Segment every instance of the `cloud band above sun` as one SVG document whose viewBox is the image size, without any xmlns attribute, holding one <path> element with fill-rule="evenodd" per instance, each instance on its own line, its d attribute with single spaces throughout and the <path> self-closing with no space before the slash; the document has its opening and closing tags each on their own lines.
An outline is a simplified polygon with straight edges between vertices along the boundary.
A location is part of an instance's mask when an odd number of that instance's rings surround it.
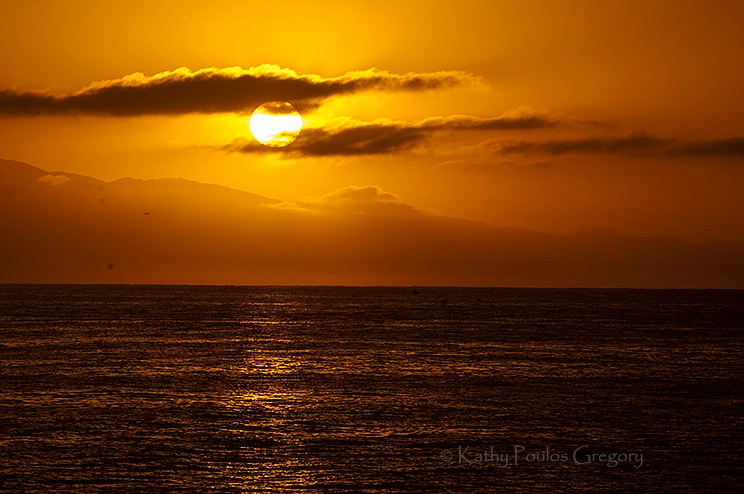
<svg viewBox="0 0 744 494">
<path fill-rule="evenodd" d="M 301 112 L 319 106 L 322 101 L 330 97 L 366 91 L 424 91 L 480 83 L 478 78 L 465 72 L 449 71 L 397 74 L 373 69 L 349 72 L 339 77 L 326 78 L 315 74 L 298 74 L 292 70 L 273 65 L 261 65 L 253 68 L 208 68 L 195 71 L 183 68 L 148 76 L 138 73 L 118 79 L 95 82 L 73 94 L 59 95 L 41 92 L 26 92 L 0 88 L 0 116 L 13 116 L 81 114 L 112 116 L 171 115 L 191 113 L 247 112 L 268 100 L 290 101 Z"/>
</svg>

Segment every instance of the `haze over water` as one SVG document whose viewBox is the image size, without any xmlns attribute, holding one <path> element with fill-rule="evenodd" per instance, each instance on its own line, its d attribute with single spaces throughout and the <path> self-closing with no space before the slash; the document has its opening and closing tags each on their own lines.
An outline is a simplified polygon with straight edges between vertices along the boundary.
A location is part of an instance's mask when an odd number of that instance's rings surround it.
<svg viewBox="0 0 744 494">
<path fill-rule="evenodd" d="M 634 290 L 462 288 L 238 287 L 61 285 L 0 285 L 0 490 L 11 492 L 271 492 L 490 492 L 512 490 L 527 492 L 734 492 L 742 483 L 742 435 L 744 290 Z"/>
</svg>

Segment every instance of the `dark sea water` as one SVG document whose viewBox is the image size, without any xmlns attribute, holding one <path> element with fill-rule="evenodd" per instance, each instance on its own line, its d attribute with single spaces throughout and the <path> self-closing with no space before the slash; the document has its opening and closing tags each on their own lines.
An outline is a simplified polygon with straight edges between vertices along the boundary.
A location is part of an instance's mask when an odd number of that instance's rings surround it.
<svg viewBox="0 0 744 494">
<path fill-rule="evenodd" d="M 4 492 L 435 492 L 743 492 L 744 480 L 744 291 L 418 288 L 412 288 L 113 286 L 44 286 L 0 285 L 0 489 Z"/>
</svg>

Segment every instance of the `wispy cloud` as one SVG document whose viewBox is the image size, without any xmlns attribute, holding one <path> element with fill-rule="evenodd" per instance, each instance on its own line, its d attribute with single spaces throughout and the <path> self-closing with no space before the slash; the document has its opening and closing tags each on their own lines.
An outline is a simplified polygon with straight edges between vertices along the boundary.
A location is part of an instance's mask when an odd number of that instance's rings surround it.
<svg viewBox="0 0 744 494">
<path fill-rule="evenodd" d="M 733 137 L 722 139 L 681 143 L 670 151 L 676 155 L 694 157 L 721 157 L 744 158 L 744 137 Z"/>
<path fill-rule="evenodd" d="M 515 142 L 503 141 L 490 143 L 497 148 L 498 154 L 553 155 L 578 154 L 617 154 L 643 156 L 670 157 L 717 157 L 744 158 L 744 137 L 735 137 L 713 140 L 684 141 L 676 139 L 662 138 L 649 134 L 637 133 L 622 137 L 598 137 L 568 140 L 522 141 Z"/>
<path fill-rule="evenodd" d="M 306 201 L 317 204 L 337 206 L 343 206 L 351 204 L 365 204 L 380 203 L 384 204 L 395 203 L 401 203 L 400 197 L 395 194 L 387 192 L 376 186 L 369 185 L 367 186 L 348 186 L 334 191 L 316 199 L 306 199 Z"/>
<path fill-rule="evenodd" d="M 348 186 L 319 197 L 305 197 L 300 201 L 279 203 L 266 206 L 272 209 L 287 209 L 314 212 L 340 212 L 349 213 L 380 212 L 384 211 L 391 212 L 412 212 L 414 208 L 404 203 L 398 195 L 388 192 L 377 186 L 371 185 L 364 186 Z"/>
<path fill-rule="evenodd" d="M 10 89 L 0 89 L 0 115 L 9 116 L 79 114 L 122 116 L 149 115 L 171 115 L 189 113 L 245 112 L 268 100 L 289 101 L 301 111 L 317 107 L 325 98 L 364 91 L 422 91 L 448 88 L 460 85 L 479 84 L 479 78 L 464 72 L 450 71 L 397 74 L 373 69 L 349 72 L 339 77 L 326 78 L 315 74 L 302 74 L 274 65 L 263 65 L 247 69 L 239 68 L 208 68 L 195 71 L 183 68 L 148 76 L 138 73 L 118 79 L 95 82 L 73 94 L 60 95 L 38 92 L 23 92 Z"/>
<path fill-rule="evenodd" d="M 37 182 L 53 186 L 59 186 L 64 185 L 71 182 L 71 179 L 67 176 L 63 174 L 49 174 L 41 176 L 37 180 Z"/>
<path fill-rule="evenodd" d="M 251 153 L 277 153 L 289 156 L 338 156 L 377 155 L 405 151 L 418 145 L 430 138 L 433 134 L 450 131 L 498 131 L 534 129 L 555 126 L 558 122 L 549 117 L 540 115 L 506 116 L 487 118 L 457 115 L 446 117 L 435 117 L 413 122 L 382 120 L 371 122 L 348 121 L 341 125 L 324 128 L 307 128 L 302 131 L 299 138 L 291 145 L 284 148 L 271 148 L 263 146 L 251 139 L 240 138 L 221 148 L 229 151 Z"/>
</svg>

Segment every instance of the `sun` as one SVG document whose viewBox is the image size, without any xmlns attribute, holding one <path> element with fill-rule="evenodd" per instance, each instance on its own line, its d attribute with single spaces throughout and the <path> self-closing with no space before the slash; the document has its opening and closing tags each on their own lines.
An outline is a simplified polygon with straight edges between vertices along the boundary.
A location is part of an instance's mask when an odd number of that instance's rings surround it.
<svg viewBox="0 0 744 494">
<path fill-rule="evenodd" d="M 301 116 L 290 103 L 281 101 L 272 101 L 264 103 L 255 109 L 249 121 L 249 127 L 252 134 L 257 141 L 265 146 L 274 147 L 283 147 L 292 143 L 299 135 L 303 124 Z"/>
</svg>

